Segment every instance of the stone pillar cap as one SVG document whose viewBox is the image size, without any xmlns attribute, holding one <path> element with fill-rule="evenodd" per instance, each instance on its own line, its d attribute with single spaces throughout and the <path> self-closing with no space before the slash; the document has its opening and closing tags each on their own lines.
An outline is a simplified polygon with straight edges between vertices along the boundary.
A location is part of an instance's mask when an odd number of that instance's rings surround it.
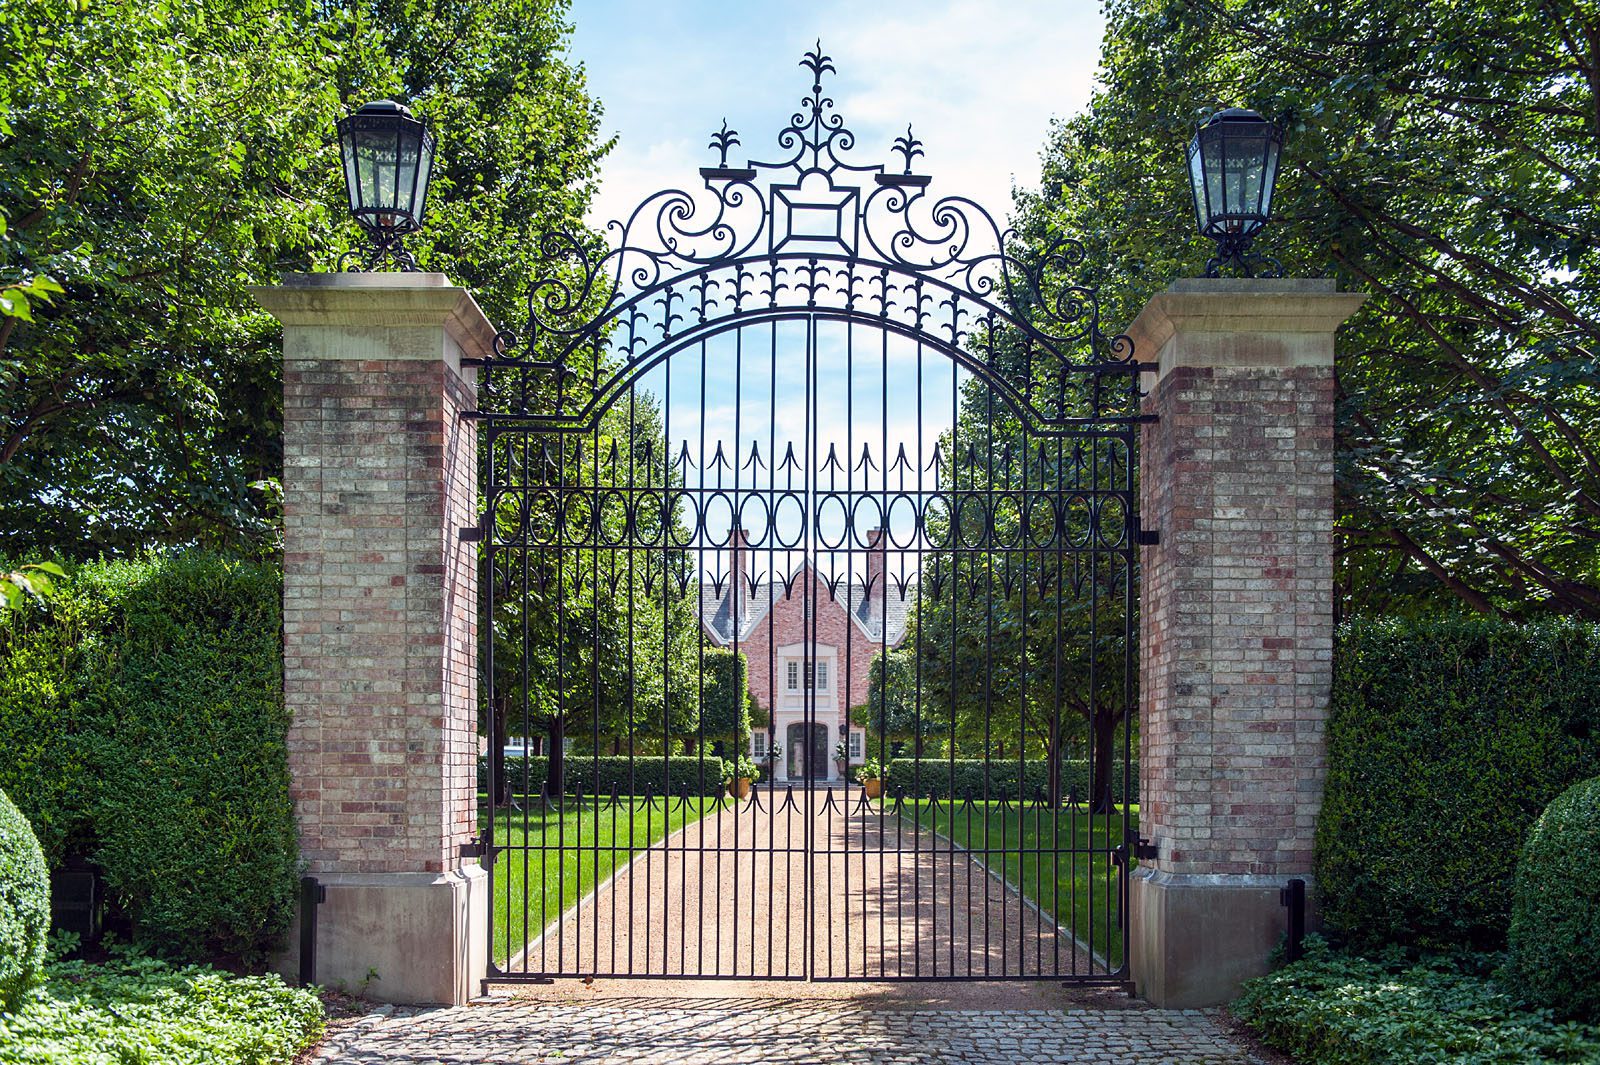
<svg viewBox="0 0 1600 1065">
<path fill-rule="evenodd" d="M 1158 377 L 1179 365 L 1332 365 L 1332 334 L 1367 300 L 1365 293 L 1340 293 L 1333 279 L 1186 278 L 1175 281 L 1151 300 L 1126 331 L 1140 360 L 1159 363 Z M 1185 343 L 1184 338 L 1195 338 L 1200 343 Z"/>
<path fill-rule="evenodd" d="M 469 291 L 453 284 L 444 273 L 353 272 L 288 273 L 277 286 L 250 286 L 252 297 L 287 327 L 384 327 L 441 326 L 467 357 L 482 358 L 491 354 L 496 331 Z"/>
</svg>

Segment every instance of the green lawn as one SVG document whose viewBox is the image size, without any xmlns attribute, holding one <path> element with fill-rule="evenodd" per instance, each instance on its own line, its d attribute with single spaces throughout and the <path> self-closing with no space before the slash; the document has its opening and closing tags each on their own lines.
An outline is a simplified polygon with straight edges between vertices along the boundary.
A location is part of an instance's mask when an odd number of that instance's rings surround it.
<svg viewBox="0 0 1600 1065">
<path fill-rule="evenodd" d="M 1111 816 L 1033 808 L 1018 809 L 1012 803 L 905 801 L 901 815 L 974 852 L 991 870 L 1002 871 L 1006 880 L 1109 963 L 1114 971 L 1122 962 L 1117 870 L 1107 851 L 1123 838 L 1121 810 Z M 1132 827 L 1137 831 L 1138 805 L 1130 810 Z"/>
<path fill-rule="evenodd" d="M 496 813 L 494 846 L 513 848 L 499 853 L 494 868 L 493 903 L 494 954 L 497 964 L 503 965 L 565 910 L 570 908 L 618 869 L 626 866 L 637 854 L 687 824 L 691 824 L 718 807 L 718 798 L 646 799 L 625 797 L 615 800 L 567 799 L 558 805 L 537 797 L 522 799 L 523 809 L 503 809 Z"/>
</svg>

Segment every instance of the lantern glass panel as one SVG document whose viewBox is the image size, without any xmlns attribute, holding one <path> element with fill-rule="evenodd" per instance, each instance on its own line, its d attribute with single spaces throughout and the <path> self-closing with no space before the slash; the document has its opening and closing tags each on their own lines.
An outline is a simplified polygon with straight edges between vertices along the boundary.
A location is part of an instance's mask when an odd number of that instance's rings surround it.
<svg viewBox="0 0 1600 1065">
<path fill-rule="evenodd" d="M 418 152 L 419 158 L 414 195 L 410 207 L 412 217 L 419 227 L 422 223 L 425 210 L 426 199 L 433 163 L 434 139 L 431 133 L 424 131 L 418 142 Z"/>
</svg>

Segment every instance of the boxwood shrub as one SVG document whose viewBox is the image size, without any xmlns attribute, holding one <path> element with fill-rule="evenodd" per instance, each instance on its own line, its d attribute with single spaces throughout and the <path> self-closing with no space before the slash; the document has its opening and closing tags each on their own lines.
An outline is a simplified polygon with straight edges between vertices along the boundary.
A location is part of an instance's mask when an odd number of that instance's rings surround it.
<svg viewBox="0 0 1600 1065">
<path fill-rule="evenodd" d="M 286 756 L 287 715 L 282 694 L 281 583 L 276 567 L 199 554 L 85 565 L 74 571 L 51 608 L 22 617 L 0 646 L 0 781 L 36 825 L 50 863 L 79 852 L 103 870 L 109 893 L 131 920 L 139 944 L 172 956 L 190 958 L 253 953 L 271 946 L 292 915 L 298 858 Z"/>
<path fill-rule="evenodd" d="M 1517 870 L 1509 936 L 1512 978 L 1527 1000 L 1561 1015 L 1600 1023 L 1600 777 L 1577 784 L 1557 797 L 1529 831 Z"/>
<path fill-rule="evenodd" d="M 0 1012 L 12 1010 L 21 996 L 35 981 L 44 963 L 50 915 L 48 877 L 41 848 L 30 824 L 4 792 L 0 790 Z"/>
<path fill-rule="evenodd" d="M 1328 742 L 1328 779 L 1316 836 L 1316 872 L 1326 927 L 1359 949 L 1389 942 L 1441 948 L 1501 949 L 1505 946 L 1516 861 L 1525 833 L 1549 802 L 1572 783 L 1600 773 L 1600 626 L 1558 620 L 1518 625 L 1480 618 L 1354 621 L 1339 630 Z"/>
</svg>

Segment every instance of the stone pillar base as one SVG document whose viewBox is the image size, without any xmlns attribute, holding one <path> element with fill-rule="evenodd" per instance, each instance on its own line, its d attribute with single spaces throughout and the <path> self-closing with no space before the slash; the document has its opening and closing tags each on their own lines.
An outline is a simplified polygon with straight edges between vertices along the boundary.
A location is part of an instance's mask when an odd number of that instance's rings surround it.
<svg viewBox="0 0 1600 1065">
<path fill-rule="evenodd" d="M 1177 874 L 1140 867 L 1130 877 L 1131 967 L 1139 996 L 1162 1008 L 1198 1008 L 1225 1004 L 1238 996 L 1243 980 L 1268 972 L 1268 956 L 1279 944 L 1287 929 L 1287 912 L 1281 904 L 1280 892 L 1290 877 L 1210 874 Z"/>
<path fill-rule="evenodd" d="M 488 875 L 479 865 L 441 873 L 325 873 L 318 876 L 326 891 L 326 901 L 319 907 L 315 980 L 321 986 L 348 991 L 377 1001 L 393 1003 L 461 1005 L 481 995 L 481 980 L 487 975 L 489 899 Z M 291 979 L 298 970 L 299 919 L 290 934 L 288 951 L 275 960 L 274 968 Z"/>
</svg>

